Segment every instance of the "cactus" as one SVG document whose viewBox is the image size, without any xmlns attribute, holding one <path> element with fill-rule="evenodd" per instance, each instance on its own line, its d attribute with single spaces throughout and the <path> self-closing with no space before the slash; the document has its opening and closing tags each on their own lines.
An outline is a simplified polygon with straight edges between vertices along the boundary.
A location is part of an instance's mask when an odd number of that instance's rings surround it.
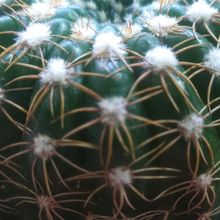
<svg viewBox="0 0 220 220">
<path fill-rule="evenodd" d="M 0 151 L 0 220 L 73 220 L 217 220 L 220 216 L 220 97 L 219 89 L 220 59 L 219 39 L 220 31 L 220 2 L 216 0 L 182 0 L 176 1 L 162 0 L 158 1 L 92 0 L 60 0 L 40 1 L 0 0 Z"/>
</svg>

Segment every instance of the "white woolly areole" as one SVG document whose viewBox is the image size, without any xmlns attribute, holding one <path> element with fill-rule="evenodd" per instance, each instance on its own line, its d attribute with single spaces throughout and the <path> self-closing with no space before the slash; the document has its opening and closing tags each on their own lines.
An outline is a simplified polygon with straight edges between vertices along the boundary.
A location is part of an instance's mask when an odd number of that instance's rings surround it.
<svg viewBox="0 0 220 220">
<path fill-rule="evenodd" d="M 108 58 L 117 57 L 117 55 L 122 56 L 124 56 L 126 53 L 125 49 L 126 47 L 123 41 L 122 37 L 121 37 L 117 35 L 112 32 L 104 32 L 106 33 L 101 33 L 96 36 L 95 41 L 93 45 L 93 51 L 92 51 L 94 56 L 104 58 Z"/>
<path fill-rule="evenodd" d="M 161 6 L 161 4 L 160 0 L 154 0 L 152 3 L 144 7 L 139 5 L 140 6 L 136 9 L 139 10 L 141 7 L 141 13 L 142 11 L 141 17 L 145 19 L 148 18 L 149 18 L 149 19 L 154 17 L 159 14 L 157 13 L 160 12 Z M 173 0 L 163 0 L 163 4 L 162 6 L 167 6 L 171 4 Z"/>
<path fill-rule="evenodd" d="M 86 6 L 86 2 L 81 0 L 72 0 L 71 2 L 74 4 L 78 5 L 76 6 L 85 7 Z"/>
<path fill-rule="evenodd" d="M 83 8 L 91 9 L 94 10 L 98 10 L 97 7 L 96 3 L 92 0 L 83 1 L 81 0 L 71 0 L 71 4 L 74 4 Z"/>
<path fill-rule="evenodd" d="M 141 9 L 141 14 L 142 12 L 141 17 L 143 17 L 144 19 L 148 18 L 151 18 L 155 16 L 157 16 L 155 15 L 159 13 L 157 13 L 160 9 L 160 2 L 156 0 L 157 1 L 154 1 L 150 4 L 144 7 L 143 6 L 139 6 L 138 10 L 139 9 Z"/>
<path fill-rule="evenodd" d="M 208 53 L 207 55 L 206 53 L 204 65 L 210 69 L 218 76 L 220 76 L 220 48 L 215 48 L 211 49 Z"/>
<path fill-rule="evenodd" d="M 95 10 L 97 10 L 97 6 L 95 2 L 91 1 L 89 1 L 85 3 L 87 8 Z"/>
<path fill-rule="evenodd" d="M 50 4 L 43 2 L 38 2 L 34 3 L 30 6 L 24 10 L 26 14 L 30 16 L 31 18 L 35 20 L 39 20 L 44 19 L 51 16 L 55 14 L 55 8 L 52 8 Z"/>
<path fill-rule="evenodd" d="M 50 26 L 46 24 L 42 23 L 32 23 L 25 29 L 27 30 L 18 33 L 18 37 L 17 42 L 19 44 L 24 44 L 28 46 L 29 47 L 33 47 L 41 44 L 46 41 L 50 40 L 51 31 L 50 30 Z"/>
<path fill-rule="evenodd" d="M 145 62 L 147 66 L 157 70 L 164 70 L 168 68 L 173 68 L 177 66 L 178 65 L 178 61 L 172 49 L 165 46 L 158 46 L 148 51 L 145 56 Z"/>
<path fill-rule="evenodd" d="M 150 7 L 154 10 L 159 11 L 161 6 L 161 4 L 159 0 L 157 0 L 153 1 L 150 5 Z M 165 2 L 165 1 L 164 0 L 164 2 Z"/>
<path fill-rule="evenodd" d="M 127 105 L 127 101 L 122 97 L 110 97 L 112 98 L 108 98 L 101 100 L 98 104 L 98 105 L 101 111 L 101 122 L 106 124 L 113 125 L 117 125 L 118 123 L 122 123 L 122 125 L 125 121 L 127 116 L 127 111 L 126 107 Z"/>
<path fill-rule="evenodd" d="M 36 136 L 33 141 L 34 150 L 33 153 L 38 156 L 38 157 L 47 159 L 48 158 L 52 156 L 53 156 L 56 151 L 56 146 L 54 144 L 53 140 L 49 137 L 48 136 L 39 134 L 39 135 Z"/>
<path fill-rule="evenodd" d="M 154 0 L 150 5 L 152 9 L 159 11 L 161 9 L 161 5 L 163 8 L 163 6 L 167 6 L 171 5 L 175 2 L 177 2 L 180 0 L 163 0 L 162 5 L 160 0 Z"/>
<path fill-rule="evenodd" d="M 70 3 L 66 0 L 41 0 L 45 3 L 48 4 L 52 7 L 54 8 L 63 7 L 67 7 Z"/>
<path fill-rule="evenodd" d="M 217 12 L 218 14 L 218 10 L 210 5 L 204 0 L 198 0 L 188 7 L 186 11 L 186 15 L 190 21 L 209 21 Z"/>
<path fill-rule="evenodd" d="M 153 16 L 155 17 L 146 20 L 147 26 L 150 31 L 155 34 L 155 35 L 164 37 L 168 35 L 168 34 L 173 32 L 174 30 L 178 28 L 178 26 L 177 21 L 175 17 L 170 17 L 167 15 L 159 15 L 157 16 Z"/>
<path fill-rule="evenodd" d="M 140 33 L 141 33 L 141 32 L 143 28 L 140 24 L 134 23 L 133 24 L 129 22 L 127 24 L 123 25 L 120 27 L 118 28 L 121 29 L 121 34 L 124 36 L 122 37 L 128 38 Z"/>
<path fill-rule="evenodd" d="M 211 185 L 213 181 L 213 179 L 211 175 L 209 174 L 205 174 L 207 173 L 203 174 L 202 174 L 198 177 L 197 178 L 196 182 L 197 186 L 198 186 L 203 189 L 207 189 L 207 187 L 211 186 Z"/>
<path fill-rule="evenodd" d="M 5 0 L 0 0 L 0 6 L 4 4 L 5 2 Z"/>
<path fill-rule="evenodd" d="M 200 138 L 202 134 L 203 131 L 204 119 L 200 116 L 194 113 L 193 113 L 189 115 L 180 122 L 179 121 L 179 125 L 178 125 L 180 133 L 182 134 L 185 139 L 186 140 L 192 139 L 190 138 L 193 136 L 197 137 L 195 138 Z"/>
<path fill-rule="evenodd" d="M 99 11 L 99 16 L 101 21 L 105 21 L 109 18 L 108 17 L 105 11 L 104 10 L 100 10 L 102 11 Z"/>
<path fill-rule="evenodd" d="M 145 7 L 143 8 L 141 14 L 142 12 L 141 17 L 145 20 L 150 19 L 156 16 L 157 13 L 154 11 L 156 10 L 154 10 L 149 6 L 147 7 Z"/>
<path fill-rule="evenodd" d="M 115 168 L 109 171 L 108 176 L 108 180 L 111 187 L 115 189 L 119 189 L 125 185 L 131 184 L 132 182 L 132 172 L 128 168 L 121 166 L 116 168 Z"/>
<path fill-rule="evenodd" d="M 96 32 L 96 28 L 95 24 L 88 19 L 86 18 L 81 18 L 83 19 L 78 19 L 74 24 L 73 22 L 71 29 L 72 33 L 72 37 L 74 38 L 81 39 L 91 39 L 95 36 Z"/>
<path fill-rule="evenodd" d="M 68 68 L 68 64 L 63 59 L 59 58 L 51 58 L 48 62 L 47 66 L 40 74 L 40 79 L 41 83 L 45 84 L 49 83 L 50 84 L 56 84 L 63 85 L 67 84 L 67 81 L 72 77 L 74 73 L 74 69 L 72 68 Z"/>
</svg>

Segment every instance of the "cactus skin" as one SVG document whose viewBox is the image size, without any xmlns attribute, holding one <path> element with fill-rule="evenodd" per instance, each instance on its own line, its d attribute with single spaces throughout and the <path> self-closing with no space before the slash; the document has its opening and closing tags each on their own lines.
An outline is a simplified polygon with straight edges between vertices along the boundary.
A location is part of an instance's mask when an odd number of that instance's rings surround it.
<svg viewBox="0 0 220 220">
<path fill-rule="evenodd" d="M 220 173 L 219 82 L 220 64 L 219 35 L 219 1 L 144 1 L 132 1 L 118 0 L 104 1 L 92 0 L 26 2 L 0 1 L 0 169 L 0 220 L 73 220 L 217 220 L 220 216 Z"/>
</svg>

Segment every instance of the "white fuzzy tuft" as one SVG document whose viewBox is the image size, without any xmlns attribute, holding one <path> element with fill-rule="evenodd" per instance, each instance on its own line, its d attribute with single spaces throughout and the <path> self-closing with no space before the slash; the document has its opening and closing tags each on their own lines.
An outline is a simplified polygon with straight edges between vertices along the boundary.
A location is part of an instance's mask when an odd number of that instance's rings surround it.
<svg viewBox="0 0 220 220">
<path fill-rule="evenodd" d="M 127 113 L 126 105 L 127 107 L 127 102 L 124 98 L 119 96 L 120 97 L 113 97 L 104 99 L 99 102 L 98 105 L 101 111 L 102 123 L 105 123 L 111 125 L 116 125 L 119 123 L 124 123 L 126 119 Z"/>
<path fill-rule="evenodd" d="M 43 0 L 41 1 L 49 5 L 54 8 L 63 7 L 67 7 L 70 3 L 66 0 Z"/>
<path fill-rule="evenodd" d="M 84 8 L 88 8 L 93 10 L 97 10 L 97 6 L 93 0 L 81 1 L 83 0 L 71 0 L 71 3 L 81 7 Z"/>
<path fill-rule="evenodd" d="M 72 33 L 72 37 L 78 39 L 91 39 L 95 36 L 96 32 L 96 28 L 95 24 L 88 19 L 86 18 L 84 18 L 80 19 L 72 24 L 72 29 L 71 27 Z"/>
<path fill-rule="evenodd" d="M 178 126 L 181 134 L 186 139 L 184 140 L 188 140 L 192 138 L 192 136 L 195 136 L 196 138 L 200 138 L 203 132 L 204 119 L 200 116 L 194 113 L 193 113 L 189 115 L 180 122 Z"/>
<path fill-rule="evenodd" d="M 81 7 L 85 7 L 86 5 L 85 1 L 79 0 L 73 0 L 71 1 L 73 4 L 77 4 L 76 5 Z"/>
<path fill-rule="evenodd" d="M 220 76 L 220 49 L 218 48 L 214 48 L 209 51 L 209 52 L 205 57 L 204 65 L 210 69 L 218 76 Z"/>
<path fill-rule="evenodd" d="M 47 159 L 48 158 L 52 156 L 53 156 L 56 151 L 56 146 L 54 144 L 53 140 L 49 137 L 45 135 L 38 134 L 34 139 L 33 141 L 34 149 L 33 153 L 38 156 L 38 157 Z"/>
<path fill-rule="evenodd" d="M 99 11 L 100 20 L 102 21 L 106 21 L 108 19 L 107 16 L 106 12 L 104 10 L 100 10 L 102 11 Z"/>
<path fill-rule="evenodd" d="M 47 66 L 40 74 L 40 79 L 41 83 L 45 84 L 49 83 L 50 84 L 56 84 L 63 85 L 67 84 L 68 79 L 69 79 L 73 76 L 74 72 L 74 69 L 72 68 L 68 68 L 68 65 L 63 59 L 59 58 L 51 58 L 48 62 Z"/>
<path fill-rule="evenodd" d="M 158 46 L 148 51 L 145 56 L 145 62 L 148 68 L 149 67 L 150 67 L 156 70 L 164 70 L 168 68 L 174 68 L 178 65 L 178 61 L 172 49 L 165 46 Z"/>
<path fill-rule="evenodd" d="M 93 45 L 93 55 L 96 57 L 104 58 L 108 58 L 117 57 L 117 55 L 122 56 L 123 56 L 126 54 L 125 47 L 126 47 L 123 41 L 122 37 L 121 37 L 117 35 L 112 32 L 104 32 L 106 33 L 101 33 L 96 36 L 95 41 Z"/>
<path fill-rule="evenodd" d="M 159 11 L 160 10 L 161 4 L 159 0 L 156 0 L 152 2 L 149 6 L 152 10 Z"/>
<path fill-rule="evenodd" d="M 0 0 L 0 6 L 1 6 L 5 4 L 5 0 Z"/>
<path fill-rule="evenodd" d="M 110 171 L 108 174 L 108 180 L 111 187 L 115 189 L 119 189 L 125 185 L 131 184 L 132 182 L 132 174 L 130 170 L 128 168 L 121 166 L 122 167 L 118 167 L 111 170 Z"/>
<path fill-rule="evenodd" d="M 149 5 L 142 7 L 144 6 L 139 6 L 139 10 L 141 7 L 142 15 L 145 18 L 149 17 L 148 18 L 156 15 L 160 11 L 161 5 L 160 0 L 154 0 L 151 4 L 147 4 Z"/>
<path fill-rule="evenodd" d="M 20 44 L 24 44 L 29 47 L 32 47 L 37 46 L 45 42 L 46 41 L 50 40 L 51 33 L 49 25 L 42 23 L 32 23 L 25 29 L 27 30 L 18 33 L 17 43 Z"/>
<path fill-rule="evenodd" d="M 155 35 L 164 37 L 171 33 L 178 28 L 178 26 L 176 18 L 172 17 L 170 17 L 167 15 L 158 15 L 146 20 L 147 26 L 150 31 L 155 34 Z"/>
<path fill-rule="evenodd" d="M 171 5 L 172 3 L 179 1 L 177 0 L 163 0 L 163 4 L 161 5 L 161 0 L 154 0 L 152 3 L 146 6 L 143 6 L 145 7 L 138 5 L 140 6 L 136 9 L 139 10 L 141 9 L 141 17 L 145 19 L 150 18 L 148 19 L 155 17 L 160 12 L 161 8 L 162 5 L 162 7 L 166 6 L 167 7 Z"/>
<path fill-rule="evenodd" d="M 153 9 L 158 11 L 162 8 L 160 7 L 168 6 L 172 5 L 175 1 L 176 4 L 179 0 L 162 0 L 164 1 L 158 0 L 154 0 L 150 5 Z"/>
<path fill-rule="evenodd" d="M 119 1 L 118 3 L 114 1 L 112 5 L 112 8 L 113 6 L 115 10 L 120 14 L 123 10 L 124 9 L 123 4 L 122 5 Z"/>
<path fill-rule="evenodd" d="M 141 33 L 141 32 L 143 28 L 140 24 L 134 23 L 132 25 L 132 23 L 128 21 L 127 24 L 120 26 L 119 27 L 120 31 L 121 29 L 121 34 L 122 34 L 124 38 L 129 38 L 137 34 Z"/>
<path fill-rule="evenodd" d="M 207 173 L 203 174 L 201 174 L 198 178 L 197 176 L 197 180 L 196 182 L 198 187 L 199 185 L 199 188 L 206 189 L 211 186 L 211 185 L 213 181 L 213 179 L 211 175 L 209 174 L 205 174 Z"/>
<path fill-rule="evenodd" d="M 97 7 L 96 3 L 92 1 L 88 1 L 87 3 L 86 1 L 86 7 L 93 10 L 98 10 Z"/>
<path fill-rule="evenodd" d="M 187 8 L 186 15 L 190 21 L 209 21 L 217 12 L 218 14 L 218 10 L 210 5 L 204 0 L 199 0 L 195 2 L 192 5 Z"/>
<path fill-rule="evenodd" d="M 141 17 L 145 20 L 150 19 L 156 16 L 157 14 L 155 10 L 150 6 L 146 6 L 148 7 L 144 7 L 141 11 Z"/>
<path fill-rule="evenodd" d="M 41 20 L 49 17 L 55 14 L 55 8 L 53 8 L 47 3 L 42 2 L 38 2 L 34 3 L 23 11 L 32 19 L 37 20 Z"/>
</svg>

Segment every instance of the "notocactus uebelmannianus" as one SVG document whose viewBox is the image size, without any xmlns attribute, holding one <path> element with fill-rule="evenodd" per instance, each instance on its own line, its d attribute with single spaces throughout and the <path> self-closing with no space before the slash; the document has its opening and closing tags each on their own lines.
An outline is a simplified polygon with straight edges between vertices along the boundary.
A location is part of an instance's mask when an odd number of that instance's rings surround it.
<svg viewBox="0 0 220 220">
<path fill-rule="evenodd" d="M 25 1 L 1 0 L 0 5 L 0 134 L 0 219 L 40 220 L 71 219 L 99 220 L 103 219 L 162 220 L 199 220 L 218 219 L 220 215 L 219 192 L 220 168 L 219 91 L 220 55 L 219 42 L 220 26 L 219 1 L 200 0 L 196 1 L 122 1 L 118 0 L 104 1 L 93 0 L 89 1 Z"/>
</svg>

